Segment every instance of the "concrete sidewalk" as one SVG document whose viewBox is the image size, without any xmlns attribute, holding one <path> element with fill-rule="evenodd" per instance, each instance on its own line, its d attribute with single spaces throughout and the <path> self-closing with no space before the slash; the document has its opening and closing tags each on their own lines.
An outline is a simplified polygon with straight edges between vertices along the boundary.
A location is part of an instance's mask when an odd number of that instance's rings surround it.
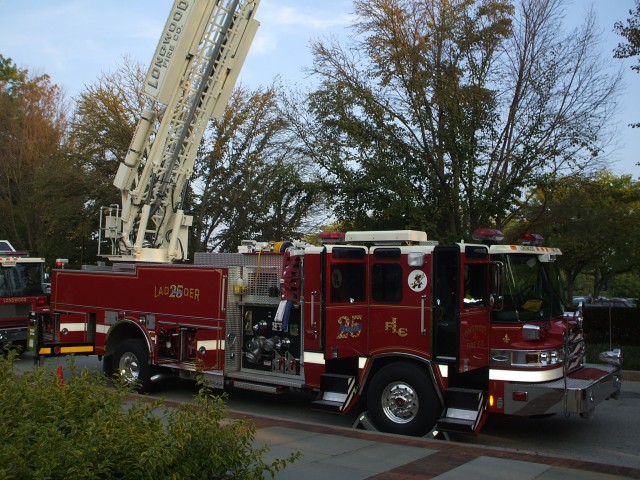
<svg viewBox="0 0 640 480">
<path fill-rule="evenodd" d="M 538 479 L 549 480 L 640 478 L 640 469 L 525 453 L 500 449 L 464 445 L 456 442 L 399 436 L 367 431 L 303 423 L 274 418 L 241 414 L 231 412 L 230 416 L 237 418 L 252 418 L 257 428 L 255 443 L 257 447 L 265 444 L 270 448 L 265 460 L 285 457 L 299 450 L 303 456 L 275 477 L 279 480 L 303 479 L 308 480 L 353 480 L 366 479 L 385 480 L 452 479 L 487 480 L 516 478 L 520 480 Z"/>
</svg>

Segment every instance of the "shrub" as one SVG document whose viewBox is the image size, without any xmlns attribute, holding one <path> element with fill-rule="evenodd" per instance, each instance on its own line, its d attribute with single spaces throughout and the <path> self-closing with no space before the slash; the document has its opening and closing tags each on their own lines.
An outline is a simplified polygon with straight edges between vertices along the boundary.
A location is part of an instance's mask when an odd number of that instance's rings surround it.
<svg viewBox="0 0 640 480">
<path fill-rule="evenodd" d="M 161 400 L 146 402 L 127 401 L 129 390 L 123 385 L 109 387 L 102 375 L 77 370 L 71 360 L 68 367 L 74 373 L 62 382 L 52 370 L 37 368 L 18 375 L 14 370 L 14 354 L 10 353 L 0 360 L 0 479 L 107 479 L 111 478 L 162 479 L 261 479 L 275 474 L 297 458 L 298 454 L 267 464 L 263 459 L 268 447 L 256 449 L 252 446 L 256 427 L 247 420 L 227 420 L 225 402 L 205 388 L 201 389 L 193 404 L 170 408 Z"/>
</svg>

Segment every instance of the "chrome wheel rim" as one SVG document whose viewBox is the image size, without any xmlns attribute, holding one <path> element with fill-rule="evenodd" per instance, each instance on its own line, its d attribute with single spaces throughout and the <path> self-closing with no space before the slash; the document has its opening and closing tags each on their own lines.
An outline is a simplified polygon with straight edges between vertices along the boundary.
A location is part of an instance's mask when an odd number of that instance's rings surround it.
<svg viewBox="0 0 640 480">
<path fill-rule="evenodd" d="M 136 356 L 132 352 L 127 352 L 120 357 L 119 364 L 119 371 L 121 376 L 128 382 L 132 383 L 138 380 L 140 373 L 140 367 L 139 362 Z"/>
<path fill-rule="evenodd" d="M 382 394 L 381 401 L 383 411 L 389 420 L 395 423 L 404 424 L 411 422 L 416 417 L 419 407 L 419 402 L 418 397 L 414 389 L 408 384 L 401 382 L 395 382 L 388 385 L 384 390 Z"/>
</svg>

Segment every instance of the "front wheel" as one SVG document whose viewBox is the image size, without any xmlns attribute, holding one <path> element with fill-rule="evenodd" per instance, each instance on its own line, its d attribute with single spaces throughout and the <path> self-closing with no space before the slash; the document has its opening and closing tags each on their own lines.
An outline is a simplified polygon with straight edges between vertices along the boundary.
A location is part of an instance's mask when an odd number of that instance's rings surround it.
<svg viewBox="0 0 640 480">
<path fill-rule="evenodd" d="M 423 436 L 431 431 L 440 415 L 442 408 L 431 379 L 426 370 L 414 364 L 403 362 L 386 365 L 376 373 L 369 386 L 367 393 L 367 403 L 371 419 L 378 429 L 385 432 L 399 434 L 417 436 Z"/>
<path fill-rule="evenodd" d="M 152 390 L 153 384 L 151 381 L 151 368 L 149 364 L 149 354 L 145 344 L 142 340 L 134 339 L 127 339 L 118 345 L 115 350 L 112 359 L 112 371 L 118 375 L 128 384 L 134 386 L 138 390 L 147 392 Z"/>
</svg>

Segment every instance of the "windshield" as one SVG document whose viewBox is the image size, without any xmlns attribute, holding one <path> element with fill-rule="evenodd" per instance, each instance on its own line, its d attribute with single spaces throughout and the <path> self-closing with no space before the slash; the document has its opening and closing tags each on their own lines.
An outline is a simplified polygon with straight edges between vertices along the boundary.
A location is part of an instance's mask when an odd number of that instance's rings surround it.
<svg viewBox="0 0 640 480">
<path fill-rule="evenodd" d="M 0 267 L 0 297 L 8 297 L 23 296 L 40 295 L 44 294 L 42 280 L 43 265 L 40 263 L 19 263 L 14 266 L 8 267 Z"/>
<path fill-rule="evenodd" d="M 561 293 L 561 281 L 556 262 L 540 262 L 538 255 L 512 254 L 514 255 L 503 255 L 500 259 L 504 265 L 504 270 L 502 282 L 502 295 L 504 299 L 504 308 L 494 311 L 494 319 L 498 321 L 533 321 L 546 319 L 562 315 L 564 311 L 564 304 Z"/>
</svg>

